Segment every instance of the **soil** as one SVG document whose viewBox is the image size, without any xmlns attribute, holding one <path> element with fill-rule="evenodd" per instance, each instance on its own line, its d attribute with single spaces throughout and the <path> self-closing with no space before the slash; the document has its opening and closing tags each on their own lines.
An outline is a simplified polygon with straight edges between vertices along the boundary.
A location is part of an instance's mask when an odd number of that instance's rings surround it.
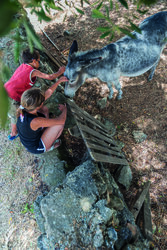
<svg viewBox="0 0 167 250">
<path fill-rule="evenodd" d="M 148 82 L 148 73 L 132 78 L 122 77 L 120 80 L 122 85 L 123 97 L 119 102 L 115 97 L 111 100 L 107 100 L 106 108 L 100 109 L 97 104 L 98 100 L 108 96 L 108 89 L 105 83 L 100 82 L 98 79 L 89 79 L 84 84 L 76 93 L 74 100 L 78 106 L 86 111 L 93 116 L 100 115 L 102 123 L 106 118 L 111 120 L 116 128 L 116 133 L 115 138 L 121 141 L 124 145 L 123 149 L 132 171 L 133 177 L 132 183 L 128 191 L 122 190 L 129 209 L 134 202 L 136 194 L 146 181 L 150 180 L 150 196 L 153 230 L 153 236 L 152 249 L 167 249 L 167 189 L 166 185 L 167 173 L 167 83 L 166 76 L 167 46 L 163 51 L 152 81 Z M 0 134 L 1 145 L 4 145 L 1 154 L 1 164 L 0 176 L 3 176 L 0 186 L 2 190 L 1 195 L 1 202 L 5 205 L 1 207 L 2 212 L 6 212 L 6 217 L 2 219 L 4 230 L 0 244 L 8 249 L 37 249 L 36 240 L 40 233 L 36 225 L 35 219 L 29 210 L 23 213 L 26 204 L 31 205 L 35 199 L 41 192 L 41 181 L 39 175 L 36 170 L 36 158 L 27 153 L 18 140 L 11 143 L 6 140 L 8 130 Z M 36 25 L 36 32 L 40 31 L 39 27 L 45 32 L 57 47 L 56 49 L 43 32 L 39 32 L 40 39 L 51 54 L 56 58 L 60 58 L 60 55 L 68 56 L 68 52 L 73 40 L 77 40 L 79 49 L 83 51 L 102 47 L 109 43 L 109 38 L 101 39 L 99 38 L 101 34 L 96 28 L 105 24 L 104 20 L 91 19 L 91 11 L 88 5 L 85 9 L 85 16 L 75 16 L 76 12 L 66 8 L 65 14 L 55 11 L 51 14 L 54 20 L 50 23 L 44 23 Z M 133 22 L 137 25 L 146 17 L 160 11 L 167 10 L 167 2 L 164 0 L 151 7 L 145 15 L 141 16 L 134 11 L 134 7 L 132 4 L 127 12 L 126 8 L 114 9 L 111 13 L 112 20 L 119 25 L 124 25 L 126 22 L 123 15 L 132 16 L 132 13 L 138 16 L 138 19 L 133 18 Z M 82 156 L 83 152 L 83 141 L 72 137 L 67 131 L 63 136 L 63 144 L 66 149 L 71 160 L 76 166 Z M 140 143 L 135 142 L 133 134 L 134 130 L 142 130 L 147 136 L 146 140 Z M 115 34 L 112 43 L 124 35 L 122 34 Z M 114 170 L 112 165 L 107 164 L 112 174 Z M 31 20 L 37 24 L 36 20 Z M 66 61 L 61 60 L 62 64 Z M 15 237 L 17 232 L 17 241 Z M 3 187 L 3 182 L 6 183 Z M 5 139 L 6 147 L 4 144 Z"/>
</svg>

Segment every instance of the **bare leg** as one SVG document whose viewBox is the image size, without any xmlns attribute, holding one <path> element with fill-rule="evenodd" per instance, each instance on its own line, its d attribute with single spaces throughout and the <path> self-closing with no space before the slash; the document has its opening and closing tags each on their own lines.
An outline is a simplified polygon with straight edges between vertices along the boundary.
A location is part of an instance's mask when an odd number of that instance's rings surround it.
<svg viewBox="0 0 167 250">
<path fill-rule="evenodd" d="M 59 138 L 62 133 L 64 128 L 64 124 L 62 125 L 54 125 L 56 126 L 46 128 L 43 133 L 41 137 L 42 140 L 45 145 L 46 149 L 47 152 L 51 147 L 57 138 Z M 55 149 L 56 147 L 58 145 L 55 145 Z"/>
<path fill-rule="evenodd" d="M 17 134 L 17 128 L 16 124 L 11 123 L 11 136 L 16 136 Z"/>
</svg>

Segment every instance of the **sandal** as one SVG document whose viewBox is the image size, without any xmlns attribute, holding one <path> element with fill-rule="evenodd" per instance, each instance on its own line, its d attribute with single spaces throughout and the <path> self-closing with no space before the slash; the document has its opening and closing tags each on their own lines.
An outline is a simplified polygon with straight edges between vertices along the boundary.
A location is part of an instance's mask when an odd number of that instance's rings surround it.
<svg viewBox="0 0 167 250">
<path fill-rule="evenodd" d="M 61 144 L 61 140 L 59 139 L 55 141 L 54 145 L 54 149 L 59 147 Z"/>
<path fill-rule="evenodd" d="M 19 135 L 18 134 L 14 136 L 8 135 L 8 139 L 11 141 L 17 138 Z"/>
<path fill-rule="evenodd" d="M 61 145 L 61 140 L 59 139 L 57 139 L 53 144 L 49 150 L 50 151 L 57 148 Z"/>
</svg>

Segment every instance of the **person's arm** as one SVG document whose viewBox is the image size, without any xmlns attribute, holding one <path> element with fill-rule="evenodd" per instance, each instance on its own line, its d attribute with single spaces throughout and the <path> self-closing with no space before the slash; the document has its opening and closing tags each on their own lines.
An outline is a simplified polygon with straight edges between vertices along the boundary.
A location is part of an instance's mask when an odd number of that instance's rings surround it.
<svg viewBox="0 0 167 250">
<path fill-rule="evenodd" d="M 59 70 L 58 72 L 51 74 L 49 74 L 43 73 L 38 70 L 33 70 L 32 75 L 31 73 L 31 78 L 37 77 L 49 80 L 53 80 L 60 76 L 61 75 L 65 72 L 65 68 L 63 65 Z"/>
<path fill-rule="evenodd" d="M 53 84 L 50 88 L 45 91 L 45 100 L 47 100 L 53 93 L 56 89 L 60 83 L 68 81 L 68 79 L 67 78 L 63 76 L 62 78 L 61 76 L 60 80 L 59 78 L 57 82 Z"/>
<path fill-rule="evenodd" d="M 67 110 L 66 105 L 59 104 L 59 108 L 62 112 L 57 118 L 47 119 L 48 118 L 38 117 L 33 119 L 30 124 L 31 129 L 35 131 L 39 128 L 42 127 L 51 127 L 55 125 L 62 125 L 64 124 L 66 120 Z"/>
</svg>

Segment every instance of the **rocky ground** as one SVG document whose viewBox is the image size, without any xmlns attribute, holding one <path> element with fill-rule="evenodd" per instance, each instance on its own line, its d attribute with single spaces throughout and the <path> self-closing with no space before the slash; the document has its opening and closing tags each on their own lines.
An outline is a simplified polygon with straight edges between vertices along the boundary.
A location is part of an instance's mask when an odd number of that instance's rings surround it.
<svg viewBox="0 0 167 250">
<path fill-rule="evenodd" d="M 116 139 L 119 139 L 124 145 L 123 151 L 124 151 L 133 173 L 133 180 L 129 191 L 123 191 L 125 199 L 129 208 L 132 204 L 136 193 L 139 187 L 148 180 L 151 180 L 150 193 L 154 240 L 153 244 L 155 249 L 167 249 L 167 218 L 166 214 L 167 204 L 166 172 L 167 168 L 167 110 L 166 106 L 167 102 L 166 72 L 167 50 L 164 48 L 160 62 L 155 72 L 154 78 L 151 82 L 147 82 L 148 74 L 133 78 L 121 78 L 121 82 L 123 87 L 123 96 L 122 100 L 118 101 L 114 99 L 108 100 L 104 108 L 99 108 L 98 101 L 108 96 L 108 90 L 105 84 L 95 79 L 87 81 L 78 91 L 74 99 L 77 104 L 93 116 L 100 115 L 103 122 L 105 118 L 111 119 L 116 127 Z M 1 146 L 0 157 L 1 164 L 0 173 L 1 203 L 0 214 L 1 218 L 0 243 L 0 248 L 5 249 L 37 249 L 36 240 L 40 234 L 33 215 L 33 211 L 31 206 L 38 195 L 42 192 L 40 176 L 36 169 L 37 159 L 25 151 L 18 139 L 12 142 L 7 141 L 8 129 L 0 132 L 0 142 Z M 90 10 L 87 6 L 85 9 L 86 16 L 76 18 L 74 14 L 68 9 L 66 9 L 65 15 L 55 12 L 51 24 L 39 23 L 32 18 L 32 22 L 36 22 L 36 30 L 39 34 L 42 41 L 52 55 L 56 56 L 70 47 L 74 39 L 78 40 L 79 50 L 86 50 L 94 48 L 100 48 L 110 42 L 106 39 L 99 39 L 100 33 L 95 29 L 104 22 L 102 21 L 92 20 Z M 79 147 L 82 143 L 70 137 L 67 133 L 65 136 L 65 144 L 71 158 L 75 155 L 75 162 L 79 156 Z M 166 1 L 159 1 L 156 6 L 151 7 L 147 14 L 134 21 L 137 24 L 146 17 L 159 11 L 167 9 L 167 5 Z M 119 11 L 112 11 L 112 17 L 115 22 L 120 24 L 124 22 L 122 13 L 127 11 L 121 8 L 121 16 Z M 136 141 L 133 133 L 138 130 L 142 131 L 147 137 L 144 141 L 140 142 Z M 57 45 L 59 51 L 51 44 L 46 36 L 41 32 L 40 28 L 44 30 L 51 39 Z M 116 34 L 113 41 L 123 36 Z M 131 6 L 129 12 L 133 12 L 133 6 Z M 112 171 L 110 164 L 109 167 Z"/>
</svg>

